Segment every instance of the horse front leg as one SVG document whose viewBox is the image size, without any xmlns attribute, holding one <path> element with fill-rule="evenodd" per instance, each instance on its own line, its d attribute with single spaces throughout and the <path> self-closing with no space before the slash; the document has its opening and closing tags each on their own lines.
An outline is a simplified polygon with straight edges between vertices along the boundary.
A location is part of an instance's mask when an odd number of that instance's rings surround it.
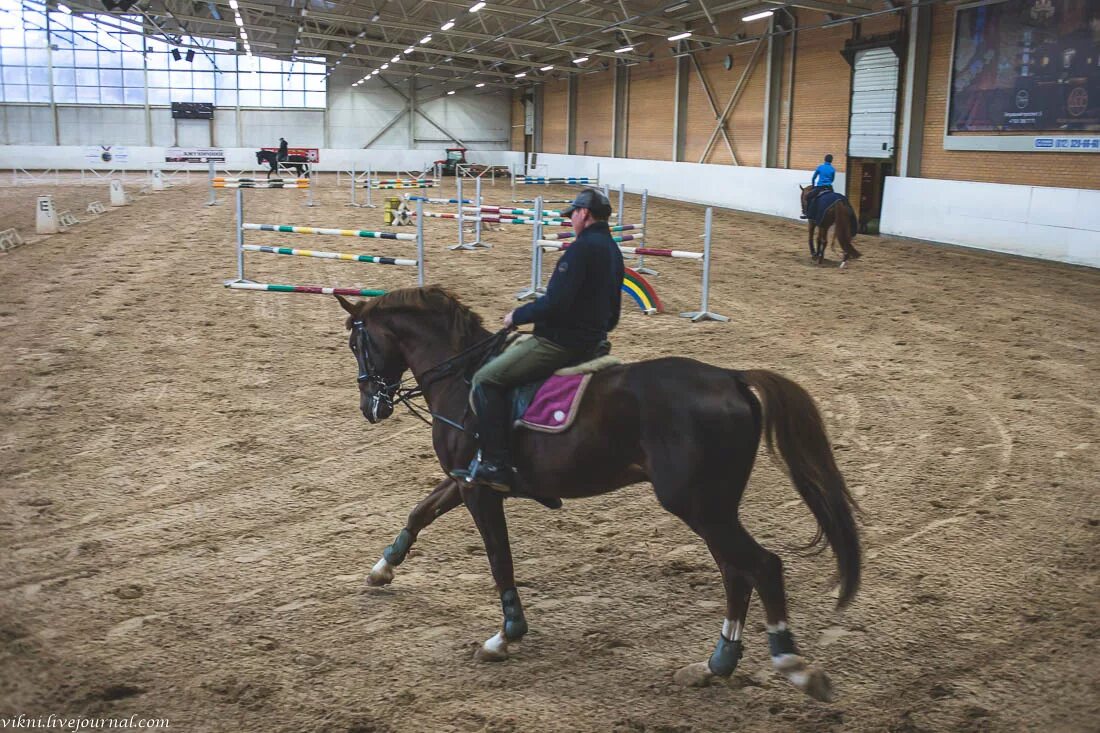
<svg viewBox="0 0 1100 733">
<path fill-rule="evenodd" d="M 486 486 L 464 485 L 462 489 L 463 498 L 483 539 L 493 576 L 502 606 L 503 620 L 501 630 L 483 644 L 475 654 L 475 658 L 482 661 L 502 661 L 508 658 L 508 643 L 519 641 L 526 633 L 528 628 L 515 584 L 513 563 L 503 507 L 503 495 Z"/>
<path fill-rule="evenodd" d="M 394 568 L 403 562 L 419 533 L 436 519 L 462 503 L 462 497 L 458 485 L 453 479 L 447 478 L 436 486 L 429 495 L 419 502 L 410 513 L 405 528 L 401 530 L 394 542 L 383 551 L 381 559 L 374 565 L 367 578 L 367 584 L 371 586 L 383 586 L 389 584 L 394 579 Z"/>
<path fill-rule="evenodd" d="M 816 225 L 812 219 L 808 221 L 808 242 L 811 259 L 814 260 L 816 255 L 814 244 L 814 236 Z"/>
</svg>

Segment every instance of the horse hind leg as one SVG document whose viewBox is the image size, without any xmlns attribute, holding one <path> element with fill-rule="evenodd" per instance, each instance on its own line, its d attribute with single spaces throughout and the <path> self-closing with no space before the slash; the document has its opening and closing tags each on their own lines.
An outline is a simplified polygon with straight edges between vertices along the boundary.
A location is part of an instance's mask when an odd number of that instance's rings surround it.
<svg viewBox="0 0 1100 733">
<path fill-rule="evenodd" d="M 832 687 L 828 677 L 823 671 L 812 666 L 797 650 L 788 620 L 782 561 L 778 556 L 762 547 L 738 522 L 733 531 L 724 532 L 713 540 L 724 562 L 731 564 L 748 577 L 759 595 L 764 608 L 770 654 L 774 668 L 799 689 L 815 699 L 826 701 L 833 699 Z"/>
<path fill-rule="evenodd" d="M 677 671 L 673 681 L 686 685 L 697 686 L 708 684 L 713 677 L 729 677 L 736 668 L 742 653 L 742 633 L 751 592 L 755 588 L 764 607 L 770 652 L 774 668 L 799 689 L 815 699 L 827 701 L 832 699 L 832 688 L 826 673 L 811 666 L 798 652 L 788 623 L 782 561 L 779 557 L 760 546 L 737 520 L 737 504 L 741 492 L 729 491 L 727 496 L 704 497 L 704 501 L 683 501 L 685 512 L 676 511 L 677 506 L 661 501 L 664 506 L 682 519 L 703 538 L 722 571 L 727 607 L 721 634 L 709 661 L 689 665 Z"/>
</svg>

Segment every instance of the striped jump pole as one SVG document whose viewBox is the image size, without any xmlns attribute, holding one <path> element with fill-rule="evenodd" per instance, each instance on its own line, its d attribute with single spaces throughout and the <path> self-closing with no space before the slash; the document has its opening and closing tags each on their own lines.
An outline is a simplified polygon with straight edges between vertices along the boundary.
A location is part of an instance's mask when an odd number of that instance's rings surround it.
<svg viewBox="0 0 1100 733">
<path fill-rule="evenodd" d="M 300 178 L 275 178 L 271 179 L 247 177 L 233 177 L 215 176 L 212 180 L 216 183 L 268 183 L 275 184 L 279 183 L 286 184 L 294 184 L 309 183 L 311 179 L 302 177 Z"/>
<path fill-rule="evenodd" d="M 405 196 L 406 201 L 422 201 L 429 204 L 455 204 L 459 203 L 459 200 L 455 198 L 435 198 L 418 196 L 407 194 Z M 473 199 L 463 199 L 461 203 L 468 204 L 473 203 Z"/>
<path fill-rule="evenodd" d="M 562 250 L 567 249 L 572 245 L 572 241 L 542 239 L 537 243 L 545 250 Z M 612 240 L 617 243 L 643 240 L 645 236 L 644 233 L 635 234 L 612 237 Z M 620 247 L 620 250 L 627 254 L 628 247 Z M 701 259 L 702 254 L 698 253 Z M 628 253 L 634 254 L 632 251 Z"/>
<path fill-rule="evenodd" d="M 416 241 L 417 235 L 405 233 L 385 232 L 380 231 L 325 228 L 300 226 L 265 224 L 243 223 L 244 230 L 302 234 L 309 234 L 397 240 L 408 241 Z"/>
<path fill-rule="evenodd" d="M 245 277 L 244 252 L 252 252 L 389 265 L 417 267 L 417 286 L 425 285 L 425 267 L 423 217 L 418 215 L 416 234 L 364 230 L 249 223 L 244 221 L 243 202 L 243 189 L 237 189 L 237 258 L 238 270 L 236 279 L 225 283 L 226 287 L 234 289 L 259 290 L 278 292 L 292 292 L 370 296 L 384 294 L 385 291 L 354 288 L 331 288 L 319 286 L 277 285 L 252 282 Z M 293 248 L 245 244 L 244 231 L 265 231 L 279 233 L 324 235 L 407 241 L 416 241 L 417 259 L 399 258 L 371 255 L 297 249 Z M 423 214 L 423 201 L 417 201 L 417 214 Z"/>
<path fill-rule="evenodd" d="M 625 224 L 621 225 L 609 226 L 609 231 L 614 232 L 618 232 L 642 230 L 643 226 L 639 224 Z M 551 234 L 546 237 L 548 239 L 553 239 L 562 240 L 571 239 L 577 236 L 572 232 L 562 233 Z"/>
<path fill-rule="evenodd" d="M 233 182 L 227 183 L 215 182 L 211 185 L 216 189 L 310 189 L 309 183 L 301 184 L 295 183 L 291 184 L 287 184 L 275 182 L 269 183 L 261 183 L 243 182 L 237 183 Z"/>
<path fill-rule="evenodd" d="M 372 263 L 384 265 L 418 266 L 418 261 L 414 259 L 407 259 L 369 255 L 296 249 L 292 248 L 245 244 L 242 248 L 246 251 L 259 252 L 274 254 L 339 260 Z"/>
<path fill-rule="evenodd" d="M 249 282 L 228 282 L 225 286 L 231 289 L 276 292 L 309 293 L 331 295 L 340 295 L 358 297 L 377 297 L 387 294 L 385 290 L 351 288 L 273 284 Z"/>
</svg>

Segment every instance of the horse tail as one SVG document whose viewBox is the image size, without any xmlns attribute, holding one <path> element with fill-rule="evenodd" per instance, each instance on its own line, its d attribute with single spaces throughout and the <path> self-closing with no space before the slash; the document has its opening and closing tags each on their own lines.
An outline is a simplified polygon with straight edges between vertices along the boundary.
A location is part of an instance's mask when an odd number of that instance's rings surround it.
<svg viewBox="0 0 1100 733">
<path fill-rule="evenodd" d="M 764 414 L 763 431 L 768 451 L 774 456 L 777 446 L 792 482 L 818 523 L 818 530 L 809 547 L 820 545 L 823 535 L 833 550 L 836 560 L 840 585 L 838 608 L 846 606 L 854 597 L 859 587 L 861 572 L 861 546 L 854 514 L 859 510 L 835 462 L 820 413 L 811 396 L 797 383 L 770 370 L 750 370 L 737 372 L 739 379 L 758 393 Z"/>
<path fill-rule="evenodd" d="M 842 199 L 834 209 L 834 241 L 839 243 L 848 259 L 855 259 L 860 257 L 861 253 L 853 246 L 852 241 L 855 235 L 852 222 L 856 219 L 854 210 L 849 202 Z"/>
</svg>

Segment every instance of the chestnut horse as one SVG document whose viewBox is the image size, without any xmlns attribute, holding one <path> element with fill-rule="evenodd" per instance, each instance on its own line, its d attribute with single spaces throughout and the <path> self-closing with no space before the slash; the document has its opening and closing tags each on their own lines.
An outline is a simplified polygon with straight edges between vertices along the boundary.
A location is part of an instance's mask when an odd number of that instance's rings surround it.
<svg viewBox="0 0 1100 733">
<path fill-rule="evenodd" d="M 676 356 L 612 366 L 593 374 L 574 425 L 558 435 L 519 430 L 513 434 L 513 456 L 518 475 L 517 493 L 553 505 L 557 499 L 591 497 L 642 481 L 651 482 L 659 503 L 701 536 L 720 568 L 726 596 L 725 622 L 711 660 L 684 668 L 677 679 L 701 681 L 712 675 L 729 676 L 743 653 L 741 638 L 751 593 L 755 589 L 763 601 L 773 665 L 804 692 L 821 700 L 830 698 L 829 678 L 798 655 L 788 622 L 782 560 L 758 544 L 738 520 L 739 505 L 753 467 L 762 433 L 771 452 L 777 447 L 792 482 L 820 526 L 814 544 L 825 538 L 834 550 L 839 575 L 839 608 L 852 601 L 860 581 L 861 551 L 852 498 L 835 463 L 819 411 L 807 391 L 774 371 L 727 369 Z M 348 315 L 349 344 L 359 368 L 360 410 L 372 425 L 390 416 L 398 403 L 414 409 L 409 399 L 422 395 L 428 404 L 434 449 L 443 473 L 468 465 L 477 448 L 468 404 L 469 376 L 501 342 L 505 331 L 492 335 L 483 327 L 481 318 L 444 289 L 433 287 L 398 290 L 371 301 L 349 301 L 337 295 Z M 389 583 L 420 532 L 438 517 L 464 502 L 481 534 L 503 609 L 502 629 L 479 648 L 479 660 L 505 659 L 509 643 L 518 641 L 528 629 L 516 585 L 501 492 L 445 478 L 410 513 L 407 524 L 370 572 L 368 584 L 378 586 Z"/>
<path fill-rule="evenodd" d="M 824 260 L 824 254 L 830 227 L 834 228 L 833 247 L 834 253 L 838 242 L 843 252 L 840 267 L 845 267 L 848 261 L 856 259 L 862 256 L 852 243 L 856 233 L 852 224 L 856 221 L 855 212 L 847 198 L 841 197 L 821 215 L 820 221 L 815 221 L 812 215 L 808 218 L 809 247 L 812 261 L 820 265 Z M 808 198 L 814 187 L 800 187 L 803 209 L 805 211 Z M 814 236 L 815 228 L 818 233 L 818 240 L 815 248 Z"/>
</svg>

